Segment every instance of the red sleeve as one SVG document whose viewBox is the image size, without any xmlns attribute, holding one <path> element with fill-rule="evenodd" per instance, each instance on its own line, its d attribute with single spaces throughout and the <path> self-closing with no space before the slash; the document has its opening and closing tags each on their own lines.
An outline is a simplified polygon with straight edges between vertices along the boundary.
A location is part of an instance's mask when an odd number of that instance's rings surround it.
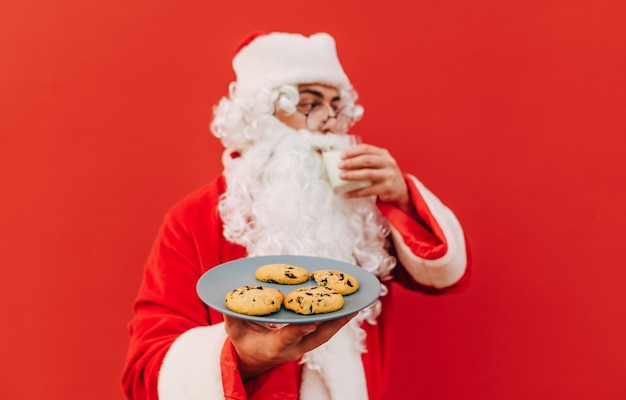
<svg viewBox="0 0 626 400">
<path fill-rule="evenodd" d="M 221 315 L 209 309 L 196 295 L 196 283 L 205 271 L 224 262 L 245 256 L 245 249 L 226 242 L 222 233 L 222 224 L 217 212 L 216 202 L 224 188 L 223 178 L 185 199 L 169 211 L 159 232 L 147 261 L 142 282 L 134 306 L 134 316 L 129 326 L 131 340 L 122 379 L 122 386 L 128 399 L 158 400 L 158 379 L 163 360 L 173 342 L 183 333 L 197 326 L 204 326 L 222 321 Z M 245 383 L 242 382 L 238 371 L 236 354 L 229 339 L 225 341 L 221 354 L 222 383 L 227 399 L 236 400 L 297 399 L 301 367 L 297 362 L 284 364 Z"/>
<path fill-rule="evenodd" d="M 157 400 L 157 380 L 163 359 L 173 341 L 181 334 L 195 326 L 206 325 L 210 322 L 208 312 L 195 293 L 195 285 L 201 273 L 188 234 L 182 226 L 169 215 L 159 234 L 155 245 L 148 259 L 139 293 L 134 305 L 135 315 L 129 326 L 131 338 L 128 358 L 123 378 L 123 385 L 128 398 Z"/>
<path fill-rule="evenodd" d="M 444 256 L 448 250 L 445 236 L 437 220 L 429 208 L 424 198 L 416 186 L 414 181 L 407 176 L 405 180 L 407 184 L 410 197 L 417 214 L 417 218 L 408 214 L 394 205 L 377 201 L 378 208 L 385 217 L 401 235 L 403 240 L 416 256 L 429 260 L 435 260 Z M 466 268 L 463 276 L 453 285 L 443 288 L 436 288 L 424 285 L 414 280 L 412 276 L 400 264 L 394 271 L 394 280 L 403 286 L 412 290 L 418 290 L 428 294 L 441 294 L 461 291 L 465 289 L 469 283 L 471 272 L 471 255 L 468 243 L 465 239 L 466 261 Z"/>
<path fill-rule="evenodd" d="M 130 341 L 128 354 L 122 377 L 122 386 L 128 399 L 158 400 L 157 388 L 159 372 L 163 359 L 174 340 L 183 333 L 192 328 L 220 322 L 212 319 L 209 310 L 196 294 L 196 283 L 205 270 L 219 264 L 224 256 L 224 251 L 221 240 L 221 227 L 214 204 L 219 196 L 219 185 L 211 185 L 181 202 L 168 213 L 159 232 L 146 264 L 142 281 L 134 306 L 134 315 L 129 325 Z"/>
<path fill-rule="evenodd" d="M 221 355 L 222 377 L 224 387 L 225 399 L 230 400 L 297 400 L 299 397 L 299 391 L 301 372 L 301 365 L 296 361 L 283 364 L 272 369 L 244 383 L 241 379 L 238 369 L 237 359 L 237 355 L 233 346 L 230 340 L 226 338 Z"/>
<path fill-rule="evenodd" d="M 467 265 L 463 276 L 456 282 L 452 285 L 442 288 L 437 288 L 430 286 L 424 285 L 416 281 L 408 272 L 405 268 L 401 267 L 394 270 L 394 281 L 398 283 L 402 286 L 411 290 L 416 290 L 430 295 L 434 295 L 458 293 L 465 291 L 468 287 L 470 283 L 471 277 L 472 256 L 469 247 L 466 248 Z"/>
</svg>

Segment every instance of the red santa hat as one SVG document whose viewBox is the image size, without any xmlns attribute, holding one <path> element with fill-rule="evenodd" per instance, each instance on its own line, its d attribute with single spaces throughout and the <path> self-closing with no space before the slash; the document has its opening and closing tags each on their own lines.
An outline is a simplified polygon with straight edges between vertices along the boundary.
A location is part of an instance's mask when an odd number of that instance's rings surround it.
<svg viewBox="0 0 626 400">
<path fill-rule="evenodd" d="M 254 34 L 242 42 L 232 62 L 236 77 L 237 91 L 258 91 L 262 89 L 271 89 L 286 85 L 293 85 L 311 83 L 319 83 L 347 90 L 352 88 L 349 80 L 342 67 L 338 58 L 334 39 L 328 33 L 317 33 L 307 37 L 300 34 L 276 32 L 267 34 Z"/>
</svg>

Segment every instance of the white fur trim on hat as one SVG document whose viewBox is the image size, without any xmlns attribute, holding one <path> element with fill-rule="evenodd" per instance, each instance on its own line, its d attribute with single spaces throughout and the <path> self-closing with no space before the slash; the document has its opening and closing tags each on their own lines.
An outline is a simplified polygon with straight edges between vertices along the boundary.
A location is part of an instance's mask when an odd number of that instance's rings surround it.
<svg viewBox="0 0 626 400">
<path fill-rule="evenodd" d="M 328 33 L 317 33 L 308 37 L 298 34 L 276 32 L 256 37 L 239 51 L 233 59 L 233 68 L 236 74 L 236 86 L 238 91 L 258 91 L 262 89 L 273 89 L 285 85 L 294 85 L 312 83 L 326 84 L 340 89 L 351 90 L 351 84 L 342 67 L 338 58 L 334 39 Z"/>
</svg>

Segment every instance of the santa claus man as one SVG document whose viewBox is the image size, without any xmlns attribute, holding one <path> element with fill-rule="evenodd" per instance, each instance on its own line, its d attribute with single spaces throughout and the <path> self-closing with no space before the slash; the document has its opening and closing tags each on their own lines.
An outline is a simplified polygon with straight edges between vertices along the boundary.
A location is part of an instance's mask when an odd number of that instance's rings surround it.
<svg viewBox="0 0 626 400">
<path fill-rule="evenodd" d="M 216 108 L 211 130 L 225 144 L 223 175 L 170 209 L 148 259 L 130 327 L 131 341 L 122 383 L 128 399 L 313 399 L 380 399 L 387 377 L 381 366 L 385 364 L 387 344 L 381 340 L 387 328 L 385 310 L 390 300 L 391 279 L 410 289 L 436 293 L 460 290 L 467 282 L 469 266 L 468 250 L 462 228 L 452 212 L 414 176 L 401 172 L 388 150 L 364 143 L 345 150 L 340 161 L 341 178 L 347 181 L 365 181 L 369 184 L 338 195 L 328 180 L 320 150 L 342 141 L 349 128 L 358 120 L 364 110 L 356 103 L 357 96 L 339 61 L 333 38 L 325 33 L 309 35 L 274 33 L 252 36 L 242 44 L 232 61 L 237 78 Z M 222 263 L 239 258 L 272 254 L 307 255 L 344 260 L 366 269 L 379 277 L 383 294 L 374 304 L 357 313 L 326 322 L 271 326 L 226 316 L 206 306 L 196 294 L 196 283 L 204 272 Z"/>
</svg>

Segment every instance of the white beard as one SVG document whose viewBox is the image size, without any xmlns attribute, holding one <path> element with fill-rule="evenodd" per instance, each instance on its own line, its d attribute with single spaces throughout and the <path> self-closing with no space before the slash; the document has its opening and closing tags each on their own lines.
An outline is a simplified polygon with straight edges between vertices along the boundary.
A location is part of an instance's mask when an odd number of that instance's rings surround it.
<svg viewBox="0 0 626 400">
<path fill-rule="evenodd" d="M 323 135 L 291 129 L 273 117 L 266 117 L 250 127 L 249 136 L 255 138 L 255 143 L 241 153 L 240 157 L 229 160 L 226 155 L 224 173 L 227 184 L 227 191 L 220 200 L 219 211 L 224 224 L 225 237 L 230 241 L 245 247 L 249 256 L 281 254 L 317 256 L 336 259 L 356 264 L 378 276 L 382 280 L 388 280 L 396 261 L 388 252 L 388 224 L 377 209 L 374 198 L 346 199 L 334 193 L 326 176 L 321 154 L 316 150 L 338 139 L 335 135 Z"/>
<path fill-rule="evenodd" d="M 341 260 L 358 265 L 376 275 L 383 281 L 391 278 L 391 270 L 396 266 L 396 259 L 388 253 L 388 224 L 376 206 L 374 198 L 346 199 L 334 193 L 326 175 L 321 154 L 317 151 L 338 138 L 334 135 L 325 135 L 293 130 L 272 117 L 267 117 L 250 126 L 244 134 L 256 141 L 244 149 L 227 149 L 223 158 L 227 188 L 219 203 L 219 211 L 224 224 L 224 234 L 227 240 L 245 247 L 249 256 L 284 254 L 317 256 Z M 300 362 L 306 366 L 303 375 L 303 387 L 327 388 L 312 397 L 322 399 L 321 393 L 337 384 L 363 391 L 365 387 L 361 354 L 366 351 L 366 333 L 362 326 L 365 321 L 374 325 L 381 310 L 381 301 L 377 300 L 358 314 L 328 342 L 305 354 Z M 345 352 L 331 351 L 336 341 Z M 333 365 L 346 366 L 346 371 L 334 371 Z M 353 344 L 353 349 L 340 344 L 342 340 Z M 235 158 L 229 157 L 234 150 L 242 154 Z M 382 296 L 386 295 L 387 289 L 381 281 Z"/>
</svg>

